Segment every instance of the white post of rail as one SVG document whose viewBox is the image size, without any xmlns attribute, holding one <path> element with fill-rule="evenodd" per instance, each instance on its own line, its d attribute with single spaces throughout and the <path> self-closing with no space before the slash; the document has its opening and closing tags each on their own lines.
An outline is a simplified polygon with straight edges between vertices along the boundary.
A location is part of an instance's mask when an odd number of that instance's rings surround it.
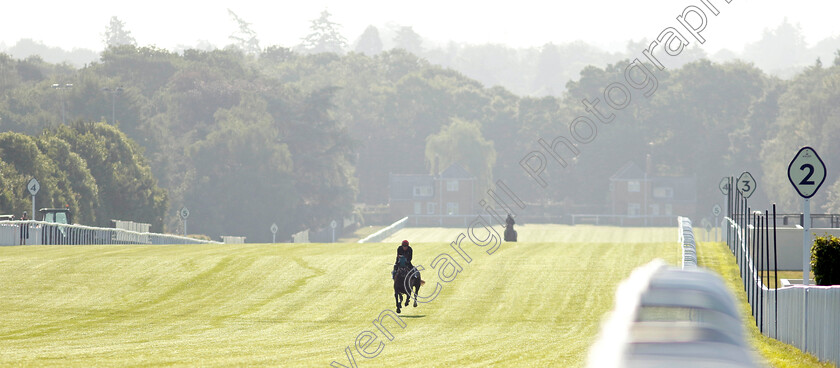
<svg viewBox="0 0 840 368">
<path fill-rule="evenodd" d="M 810 198 L 803 198 L 803 247 L 802 251 L 803 259 L 803 285 L 809 285 L 810 269 L 810 230 L 811 226 L 810 203 Z"/>
<path fill-rule="evenodd" d="M 802 336 L 802 350 L 807 352 L 807 340 L 808 302 L 808 289 L 810 273 L 810 246 L 809 248 L 810 238 L 811 219 L 810 212 L 810 198 L 803 198 L 803 266 L 803 279 L 802 283 L 806 286 L 803 290 Z"/>
</svg>

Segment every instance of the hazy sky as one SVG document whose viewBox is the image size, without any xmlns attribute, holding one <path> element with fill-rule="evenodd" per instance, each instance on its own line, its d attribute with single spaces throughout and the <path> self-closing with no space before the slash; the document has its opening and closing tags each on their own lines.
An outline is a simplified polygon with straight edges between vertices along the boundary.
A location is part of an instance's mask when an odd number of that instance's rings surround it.
<svg viewBox="0 0 840 368">
<path fill-rule="evenodd" d="M 9 47 L 22 38 L 30 38 L 50 46 L 102 49 L 102 35 L 111 16 L 117 16 L 122 20 L 140 45 L 153 44 L 170 50 L 180 45 L 195 45 L 204 40 L 220 48 L 230 43 L 228 38 L 237 28 L 227 13 L 228 7 L 252 25 L 264 47 L 271 45 L 294 46 L 308 33 L 310 22 L 326 9 L 332 13 L 332 19 L 343 26 L 343 34 L 352 43 L 369 24 L 384 28 L 394 24 L 411 26 L 424 38 L 442 42 L 449 40 L 476 44 L 493 42 L 518 47 L 538 46 L 549 42 L 560 43 L 582 40 L 612 51 L 624 50 L 627 39 L 655 38 L 665 27 L 678 25 L 675 19 L 688 4 L 702 6 L 702 0 L 687 1 L 645 0 L 626 1 L 608 0 L 551 1 L 541 0 L 494 1 L 460 0 L 392 1 L 370 0 L 342 1 L 333 0 L 257 1 L 248 0 L 162 1 L 156 0 L 134 1 L 34 1 L 8 0 L 0 9 L 0 41 Z M 709 40 L 703 47 L 710 53 L 724 47 L 740 52 L 744 44 L 759 39 L 764 29 L 776 27 L 786 16 L 791 23 L 799 23 L 809 45 L 827 37 L 840 35 L 840 25 L 837 21 L 840 0 L 733 0 L 728 4 L 723 0 L 706 0 L 715 5 L 721 13 L 717 16 L 711 15 L 703 35 Z"/>
</svg>

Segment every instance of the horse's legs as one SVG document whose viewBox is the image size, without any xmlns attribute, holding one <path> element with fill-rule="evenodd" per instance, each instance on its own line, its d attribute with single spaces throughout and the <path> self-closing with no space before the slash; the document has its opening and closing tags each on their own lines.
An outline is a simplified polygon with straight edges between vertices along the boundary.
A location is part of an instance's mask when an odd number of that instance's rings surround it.
<svg viewBox="0 0 840 368">
<path fill-rule="evenodd" d="M 414 287 L 414 300 L 413 307 L 417 307 L 418 303 L 417 302 L 417 298 L 419 290 L 419 281 Z"/>
<path fill-rule="evenodd" d="M 409 276 L 407 276 L 407 277 L 403 279 L 402 290 L 403 292 L 400 293 L 400 300 L 402 300 L 402 295 L 404 291 L 405 296 L 406 294 L 405 306 L 408 306 L 411 294 L 411 289 Z"/>
<path fill-rule="evenodd" d="M 399 292 L 395 291 L 395 294 L 394 294 L 396 302 L 396 312 L 399 313 L 400 313 L 401 309 L 401 295 Z"/>
</svg>

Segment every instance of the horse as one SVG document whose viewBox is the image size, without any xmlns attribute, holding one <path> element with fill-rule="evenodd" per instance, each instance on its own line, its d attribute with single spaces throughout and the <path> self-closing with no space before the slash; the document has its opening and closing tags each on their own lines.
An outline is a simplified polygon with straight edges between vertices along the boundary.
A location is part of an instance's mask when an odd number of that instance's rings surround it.
<svg viewBox="0 0 840 368">
<path fill-rule="evenodd" d="M 414 302 L 413 307 L 417 307 L 417 297 L 420 287 L 425 284 L 425 281 L 421 280 L 419 272 L 410 272 L 414 269 L 407 267 L 399 267 L 395 273 L 394 282 L 394 293 L 396 304 L 396 312 L 400 314 L 403 295 L 404 293 L 406 295 L 405 306 L 408 306 L 411 298 L 411 291 L 414 290 Z"/>
</svg>

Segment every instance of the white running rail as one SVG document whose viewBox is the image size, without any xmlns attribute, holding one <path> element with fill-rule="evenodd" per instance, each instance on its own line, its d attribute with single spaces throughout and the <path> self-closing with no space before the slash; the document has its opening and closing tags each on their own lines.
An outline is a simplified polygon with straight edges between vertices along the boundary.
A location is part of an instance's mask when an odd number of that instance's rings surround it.
<svg viewBox="0 0 840 368">
<path fill-rule="evenodd" d="M 358 243 L 369 243 L 380 242 L 384 239 L 395 233 L 399 230 L 405 227 L 409 217 L 405 217 L 392 224 L 358 241 Z"/>
<path fill-rule="evenodd" d="M 0 246 L 21 245 L 64 244 L 71 245 L 104 244 L 199 244 L 203 243 L 222 244 L 219 242 L 202 240 L 170 234 L 145 233 L 113 228 L 103 228 L 78 225 L 59 224 L 31 220 L 27 221 L 0 221 Z"/>
</svg>

